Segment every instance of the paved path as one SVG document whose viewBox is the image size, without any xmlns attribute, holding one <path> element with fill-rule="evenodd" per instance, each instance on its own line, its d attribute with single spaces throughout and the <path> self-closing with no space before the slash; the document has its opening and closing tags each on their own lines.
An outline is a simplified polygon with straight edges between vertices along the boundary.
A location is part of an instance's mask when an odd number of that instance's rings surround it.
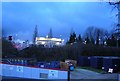
<svg viewBox="0 0 120 81">
<path fill-rule="evenodd" d="M 70 74 L 71 79 L 117 79 L 118 78 L 118 74 L 102 74 L 88 70 L 82 69 L 75 69 L 75 71 L 71 71 L 71 76 Z"/>
</svg>

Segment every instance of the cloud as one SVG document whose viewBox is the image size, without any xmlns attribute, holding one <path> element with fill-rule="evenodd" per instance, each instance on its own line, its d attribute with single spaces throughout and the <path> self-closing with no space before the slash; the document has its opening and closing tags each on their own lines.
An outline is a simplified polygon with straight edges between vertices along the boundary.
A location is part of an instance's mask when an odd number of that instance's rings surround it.
<svg viewBox="0 0 120 81">
<path fill-rule="evenodd" d="M 27 34 L 22 38 L 27 38 L 31 40 L 35 25 L 37 24 L 38 26 L 40 36 L 46 36 L 48 33 L 50 28 L 54 29 L 53 30 L 53 34 L 55 37 L 59 37 L 60 34 L 62 34 L 63 38 L 67 38 L 69 35 L 71 28 L 73 28 L 76 32 L 78 34 L 83 34 L 84 30 L 89 26 L 96 26 L 106 28 L 110 26 L 115 20 L 115 18 L 112 14 L 117 13 L 116 12 L 115 10 L 111 15 L 110 11 L 111 9 L 111 8 L 104 6 L 108 3 L 90 3 L 86 2 L 86 3 L 81 2 L 81 3 L 70 2 L 70 3 L 65 2 L 61 3 L 59 2 L 57 3 L 53 2 L 48 3 L 50 2 L 45 3 L 45 2 L 36 3 L 32 2 L 26 2 L 14 3 L 11 2 L 7 3 L 3 3 L 2 7 L 3 9 L 2 13 L 3 29 L 6 30 L 7 34 L 15 34 L 21 32 L 24 34 Z M 28 32 L 29 33 L 24 33 L 24 32 Z M 20 35 L 19 37 L 21 38 Z"/>
</svg>

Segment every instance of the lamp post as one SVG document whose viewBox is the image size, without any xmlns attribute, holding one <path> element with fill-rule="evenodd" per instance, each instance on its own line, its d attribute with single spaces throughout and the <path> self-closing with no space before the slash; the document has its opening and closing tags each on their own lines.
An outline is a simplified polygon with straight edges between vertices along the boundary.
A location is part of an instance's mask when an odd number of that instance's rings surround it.
<svg viewBox="0 0 120 81">
<path fill-rule="evenodd" d="M 70 67 L 69 65 L 68 72 L 68 81 L 70 81 Z"/>
<path fill-rule="evenodd" d="M 68 63 L 69 68 L 68 69 L 68 81 L 70 81 L 70 71 L 73 71 L 74 69 L 74 65 L 70 63 L 69 65 Z"/>
</svg>

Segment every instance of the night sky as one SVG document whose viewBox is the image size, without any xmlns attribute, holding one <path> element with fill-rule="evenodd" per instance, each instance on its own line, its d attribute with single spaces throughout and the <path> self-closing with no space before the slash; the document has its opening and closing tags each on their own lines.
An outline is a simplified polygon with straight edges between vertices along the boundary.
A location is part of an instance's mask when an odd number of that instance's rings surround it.
<svg viewBox="0 0 120 81">
<path fill-rule="evenodd" d="M 72 2 L 17 2 L 9 2 L 7 3 L 3 2 L 2 5 L 2 28 L 6 36 L 10 35 L 14 36 L 14 39 L 27 40 L 31 41 L 33 36 L 33 32 L 36 24 L 37 25 L 38 25 L 39 36 L 46 36 L 51 28 L 52 28 L 54 38 L 55 37 L 60 37 L 66 40 L 69 36 L 72 28 L 76 32 L 77 36 L 79 34 L 82 34 L 83 35 L 86 28 L 90 26 L 94 26 L 103 28 L 109 30 L 111 30 L 117 21 L 115 14 L 118 12 L 115 10 L 111 11 L 113 7 L 108 4 L 109 3 L 104 2 L 98 3 L 100 2 L 76 2 L 78 3 Z"/>
</svg>

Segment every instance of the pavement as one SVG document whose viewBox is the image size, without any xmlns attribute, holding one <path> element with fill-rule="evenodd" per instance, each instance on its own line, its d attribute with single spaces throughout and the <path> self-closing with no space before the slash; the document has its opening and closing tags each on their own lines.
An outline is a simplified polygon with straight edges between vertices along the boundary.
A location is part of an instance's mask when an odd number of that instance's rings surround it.
<svg viewBox="0 0 120 81">
<path fill-rule="evenodd" d="M 118 74 L 116 73 L 110 74 L 106 73 L 108 74 L 103 74 L 92 71 L 84 69 L 75 69 L 73 72 L 72 70 L 70 74 L 72 75 L 70 75 L 71 79 L 118 79 Z"/>
</svg>

